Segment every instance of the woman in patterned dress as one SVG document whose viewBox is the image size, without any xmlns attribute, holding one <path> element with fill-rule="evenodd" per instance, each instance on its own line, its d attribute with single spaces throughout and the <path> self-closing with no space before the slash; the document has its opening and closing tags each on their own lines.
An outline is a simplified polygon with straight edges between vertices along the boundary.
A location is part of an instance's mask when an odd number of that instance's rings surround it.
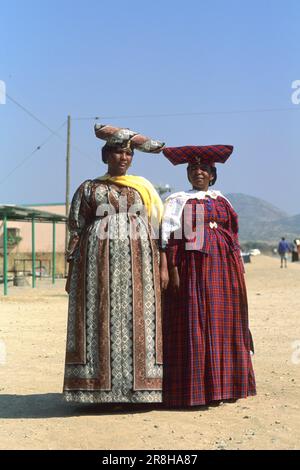
<svg viewBox="0 0 300 470">
<path fill-rule="evenodd" d="M 251 362 L 250 351 L 252 344 L 248 323 L 247 293 L 245 285 L 243 263 L 241 259 L 238 238 L 238 221 L 237 216 L 229 201 L 218 191 L 208 190 L 216 181 L 215 162 L 224 163 L 234 149 L 230 146 L 218 146 L 198 147 L 188 146 L 176 148 L 165 148 L 162 153 L 174 164 L 188 163 L 187 174 L 193 189 L 186 192 L 175 193 L 167 199 L 163 224 L 163 237 L 167 242 L 167 255 L 170 280 L 166 294 L 163 319 L 164 357 L 163 402 L 169 407 L 184 407 L 207 404 L 224 400 L 234 400 L 256 394 L 254 375 Z"/>
<path fill-rule="evenodd" d="M 64 384 L 64 396 L 66 400 L 90 403 L 157 403 L 162 401 L 162 347 L 160 265 L 164 262 L 164 255 L 160 258 L 157 241 L 151 235 L 151 225 L 144 216 L 146 208 L 156 212 L 159 217 L 163 205 L 152 184 L 144 178 L 125 175 L 133 158 L 133 151 L 128 140 L 122 144 L 106 144 L 102 150 L 102 159 L 108 166 L 108 173 L 102 177 L 83 182 L 74 194 L 69 217 L 70 238 L 68 256 L 70 267 L 67 287 L 69 298 L 67 345 Z M 162 281 L 162 289 L 167 285 L 166 276 Z"/>
</svg>

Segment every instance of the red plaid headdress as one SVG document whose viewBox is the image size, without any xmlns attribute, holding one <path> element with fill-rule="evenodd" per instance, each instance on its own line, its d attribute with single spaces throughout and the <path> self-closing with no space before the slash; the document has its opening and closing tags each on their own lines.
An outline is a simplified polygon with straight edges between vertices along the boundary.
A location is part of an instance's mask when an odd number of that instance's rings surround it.
<svg viewBox="0 0 300 470">
<path fill-rule="evenodd" d="M 163 153 L 173 165 L 188 163 L 200 162 L 207 164 L 211 166 L 215 166 L 215 163 L 224 163 L 228 159 L 231 154 L 233 150 L 233 146 L 229 145 L 211 145 L 209 146 L 194 146 L 172 147 L 167 147 L 163 149 Z"/>
</svg>

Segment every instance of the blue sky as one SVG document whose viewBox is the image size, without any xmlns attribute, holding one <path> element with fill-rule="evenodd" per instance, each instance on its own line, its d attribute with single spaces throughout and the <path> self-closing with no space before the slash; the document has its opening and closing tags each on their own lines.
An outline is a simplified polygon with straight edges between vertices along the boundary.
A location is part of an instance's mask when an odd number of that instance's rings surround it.
<svg viewBox="0 0 300 470">
<path fill-rule="evenodd" d="M 250 2 L 233 0 L 140 1 L 132 0 L 122 1 L 34 0 L 1 2 L 0 19 L 0 79 L 6 83 L 7 94 L 56 131 L 70 113 L 72 117 L 72 143 L 71 192 L 85 179 L 95 177 L 106 172 L 100 158 L 101 141 L 94 137 L 92 119 L 80 120 L 76 118 L 102 116 L 101 122 L 127 127 L 164 141 L 170 146 L 193 144 L 233 144 L 236 149 L 226 165 L 220 165 L 216 188 L 226 192 L 240 192 L 263 198 L 292 214 L 300 213 L 299 200 L 300 156 L 300 106 L 291 103 L 292 82 L 300 78 L 299 48 L 300 42 L 300 1 L 254 0 Z M 49 138 L 50 132 L 7 98 L 6 105 L 0 105 L 0 203 L 42 203 L 63 201 L 65 192 L 65 149 L 66 125 L 59 131 L 63 139 L 53 138 L 9 176 L 10 172 L 24 160 L 35 148 Z M 172 167 L 163 157 L 136 152 L 131 173 L 142 175 L 159 184 L 169 183 L 176 190 L 188 187 L 184 167 Z"/>
</svg>

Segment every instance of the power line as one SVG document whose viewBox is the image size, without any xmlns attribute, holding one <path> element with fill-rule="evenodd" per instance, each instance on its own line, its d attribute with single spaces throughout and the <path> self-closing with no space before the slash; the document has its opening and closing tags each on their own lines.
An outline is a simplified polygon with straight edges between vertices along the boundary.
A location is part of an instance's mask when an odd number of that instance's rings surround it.
<svg viewBox="0 0 300 470">
<path fill-rule="evenodd" d="M 86 158 L 87 158 L 94 162 L 95 163 L 99 164 L 99 159 L 93 157 L 88 154 L 82 150 L 76 145 L 71 143 L 70 145 L 72 149 L 76 150 L 77 152 Z"/>
<path fill-rule="evenodd" d="M 97 116 L 93 117 L 80 117 L 76 118 L 72 117 L 73 122 L 74 120 L 78 121 L 83 120 L 95 120 L 104 119 L 102 118 L 106 119 L 108 117 L 102 116 Z"/>
<path fill-rule="evenodd" d="M 117 119 L 153 118 L 166 117 L 202 116 L 200 115 L 225 115 L 236 114 L 257 113 L 276 112 L 295 111 L 299 111 L 300 107 L 294 107 L 292 108 L 263 108 L 238 110 L 218 111 L 187 112 L 153 114 L 125 115 L 120 115 L 85 117 L 78 117 L 72 118 L 72 121 L 79 121 L 88 120 L 90 121 Z M 51 129 L 48 125 L 10 95 L 6 94 L 9 100 L 21 109 L 33 119 L 49 131 L 52 134 L 42 144 L 37 147 L 16 166 L 4 179 L 0 180 L 0 184 L 1 184 L 33 155 L 52 138 L 53 134 L 66 144 L 67 139 L 61 136 L 58 132 L 65 124 L 66 120 L 58 130 Z M 77 146 L 71 143 L 71 147 L 84 157 L 88 158 L 94 162 L 98 163 L 98 159 L 92 157 Z"/>
<path fill-rule="evenodd" d="M 33 119 L 41 125 L 48 130 L 66 144 L 67 140 L 67 139 L 63 137 L 56 131 L 52 129 L 43 121 L 33 113 L 15 99 L 9 95 L 7 94 L 5 95 L 17 106 L 21 109 Z M 78 152 L 78 153 L 94 162 L 98 163 L 98 159 L 92 157 L 77 146 L 71 143 L 71 148 L 72 148 Z M 24 161 L 32 155 L 34 153 L 32 153 L 24 159 Z M 64 123 L 65 124 L 66 120 Z"/>
<path fill-rule="evenodd" d="M 84 120 L 91 120 L 95 121 L 105 119 L 121 119 L 125 118 L 129 119 L 136 118 L 147 118 L 170 117 L 195 116 L 206 115 L 219 115 L 255 113 L 277 112 L 294 111 L 300 111 L 300 107 L 291 107 L 287 108 L 259 108 L 255 109 L 233 110 L 210 111 L 196 112 L 184 112 L 170 113 L 150 114 L 128 115 L 109 115 L 105 116 L 83 117 L 76 117 L 71 119 L 79 121 Z"/>
<path fill-rule="evenodd" d="M 44 127 L 52 134 L 56 135 L 59 139 L 64 140 L 63 137 L 58 134 L 57 131 L 56 131 L 52 129 L 44 122 L 36 116 L 24 106 L 17 101 L 9 95 L 7 94 L 6 96 L 17 106 L 21 109 L 33 119 L 38 122 L 38 123 Z"/>
<path fill-rule="evenodd" d="M 17 170 L 26 162 L 47 143 L 55 136 L 53 135 L 57 135 L 57 132 L 62 129 L 65 126 L 66 122 L 65 120 L 62 125 L 55 132 L 51 132 L 51 135 L 39 145 L 28 155 L 10 171 L 1 181 L 0 179 L 0 184 L 2 184 Z"/>
</svg>

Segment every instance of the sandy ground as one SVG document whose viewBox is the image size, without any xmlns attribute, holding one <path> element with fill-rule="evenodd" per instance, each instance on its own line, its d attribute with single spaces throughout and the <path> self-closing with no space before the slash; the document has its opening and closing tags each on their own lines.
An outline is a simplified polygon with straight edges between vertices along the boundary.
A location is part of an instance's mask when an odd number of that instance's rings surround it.
<svg viewBox="0 0 300 470">
<path fill-rule="evenodd" d="M 250 312 L 250 323 L 256 347 L 256 353 L 253 359 L 257 383 L 258 395 L 232 404 L 224 404 L 217 407 L 199 408 L 183 411 L 157 410 L 153 409 L 141 410 L 130 407 L 125 410 L 114 411 L 100 406 L 68 404 L 63 401 L 61 394 L 65 345 L 67 308 L 67 300 L 61 280 L 54 288 L 50 285 L 33 290 L 29 288 L 11 288 L 9 298 L 0 294 L 0 380 L 0 449 L 7 449 L 175 449 L 300 449 L 300 349 L 296 349 L 296 340 L 300 345 L 300 263 L 289 264 L 288 269 L 280 269 L 278 259 L 259 256 L 252 259 L 252 263 L 246 265 Z M 6 348 L 6 361 L 3 357 Z"/>
</svg>

